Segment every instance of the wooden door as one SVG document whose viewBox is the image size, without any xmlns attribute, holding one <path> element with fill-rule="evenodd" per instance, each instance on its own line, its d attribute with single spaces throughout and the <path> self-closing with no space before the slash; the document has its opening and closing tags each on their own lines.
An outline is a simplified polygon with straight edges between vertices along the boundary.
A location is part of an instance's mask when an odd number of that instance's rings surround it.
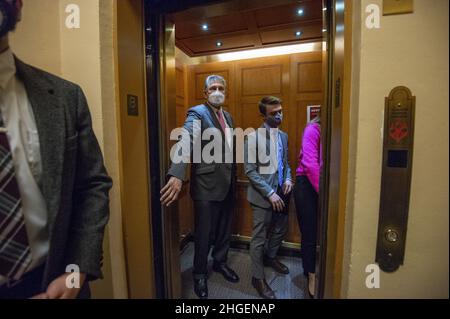
<svg viewBox="0 0 450 319">
<path fill-rule="evenodd" d="M 286 114 L 288 123 L 287 131 L 289 138 L 289 160 L 293 174 L 293 178 L 295 178 L 295 171 L 297 167 L 299 151 L 301 147 L 303 133 L 307 120 L 307 107 L 310 105 L 320 105 L 322 102 L 322 65 L 321 52 L 304 53 L 291 55 L 290 60 L 290 90 L 289 99 L 290 103 Z M 300 234 L 298 230 L 298 224 L 295 210 L 295 206 L 292 199 L 290 209 L 289 224 L 289 228 L 286 241 L 298 243 L 300 240 Z"/>
<path fill-rule="evenodd" d="M 237 127 L 258 129 L 263 123 L 263 119 L 259 112 L 258 103 L 264 96 L 271 95 L 279 97 L 283 100 L 283 106 L 285 113 L 289 108 L 289 55 L 284 56 L 270 57 L 237 61 L 234 63 L 236 68 L 235 87 L 236 91 L 235 110 L 233 114 Z M 247 200 L 247 188 L 249 182 L 244 172 L 243 164 L 238 164 L 238 185 L 237 202 L 234 221 L 234 233 L 247 237 L 251 237 L 252 231 L 252 213 L 250 205 Z M 281 129 L 287 132 L 287 123 L 283 123 Z"/>
<path fill-rule="evenodd" d="M 258 104 L 262 97 L 269 95 L 277 96 L 283 100 L 284 120 L 281 129 L 289 135 L 289 161 L 292 171 L 292 176 L 294 180 L 298 154 L 300 148 L 302 133 L 306 123 L 308 105 L 320 105 L 322 100 L 321 63 L 321 52 L 309 52 L 296 54 L 226 62 L 215 62 L 189 66 L 184 69 L 178 69 L 177 74 L 181 81 L 183 70 L 188 73 L 183 76 L 187 83 L 178 85 L 177 98 L 180 114 L 177 110 L 177 121 L 182 124 L 185 117 L 187 108 L 204 102 L 203 92 L 205 78 L 211 74 L 217 74 L 223 76 L 227 82 L 227 99 L 224 108 L 230 112 L 234 119 L 236 127 L 244 129 L 251 127 L 256 129 L 262 125 L 262 118 L 259 113 Z M 249 238 L 252 232 L 252 214 L 250 206 L 246 198 L 248 180 L 243 171 L 243 164 L 238 164 L 238 183 L 233 230 L 233 234 Z M 292 197 L 289 212 L 289 230 L 285 241 L 298 244 L 301 240 L 295 210 L 295 206 Z M 181 220 L 180 229 L 192 229 L 192 210 L 186 210 L 185 220 Z M 188 97 L 180 94 L 182 86 Z M 182 108 L 182 98 L 189 102 Z M 187 207 L 187 203 L 179 207 Z"/>
</svg>

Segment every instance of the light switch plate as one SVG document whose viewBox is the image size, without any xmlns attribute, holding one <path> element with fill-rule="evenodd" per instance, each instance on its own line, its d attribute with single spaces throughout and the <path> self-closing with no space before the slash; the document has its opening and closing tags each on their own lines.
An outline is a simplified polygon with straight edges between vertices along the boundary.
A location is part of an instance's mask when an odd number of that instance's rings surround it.
<svg viewBox="0 0 450 319">
<path fill-rule="evenodd" d="M 414 11 L 414 5 L 413 0 L 383 0 L 383 15 L 391 15 L 400 14 L 413 13 Z"/>
</svg>

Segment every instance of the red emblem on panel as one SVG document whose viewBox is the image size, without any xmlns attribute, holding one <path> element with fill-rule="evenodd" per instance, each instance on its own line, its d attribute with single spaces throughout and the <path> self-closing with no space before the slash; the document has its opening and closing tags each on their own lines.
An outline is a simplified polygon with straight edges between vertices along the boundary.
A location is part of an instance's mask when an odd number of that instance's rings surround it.
<svg viewBox="0 0 450 319">
<path fill-rule="evenodd" d="M 391 138 L 397 142 L 395 143 L 399 143 L 406 137 L 407 137 L 409 132 L 407 122 L 401 119 L 396 119 L 395 121 L 391 123 L 389 131 L 390 135 Z"/>
</svg>

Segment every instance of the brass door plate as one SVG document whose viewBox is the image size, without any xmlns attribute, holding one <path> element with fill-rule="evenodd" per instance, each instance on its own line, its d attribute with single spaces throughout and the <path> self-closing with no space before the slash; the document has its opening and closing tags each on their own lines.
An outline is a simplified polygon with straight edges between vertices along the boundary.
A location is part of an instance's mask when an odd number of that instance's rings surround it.
<svg viewBox="0 0 450 319">
<path fill-rule="evenodd" d="M 385 114 L 382 169 L 378 234 L 376 253 L 376 261 L 383 271 L 390 272 L 397 270 L 404 260 L 406 238 L 410 195 L 414 137 L 415 98 L 407 87 L 400 86 L 393 89 L 385 100 Z"/>
<path fill-rule="evenodd" d="M 383 15 L 391 15 L 400 14 L 413 13 L 414 9 L 413 0 L 383 0 Z"/>
</svg>

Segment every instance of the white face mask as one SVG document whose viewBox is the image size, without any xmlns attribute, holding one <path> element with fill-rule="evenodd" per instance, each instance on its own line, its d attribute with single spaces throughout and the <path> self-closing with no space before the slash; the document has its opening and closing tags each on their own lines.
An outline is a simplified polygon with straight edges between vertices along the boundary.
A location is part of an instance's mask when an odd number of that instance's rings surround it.
<svg viewBox="0 0 450 319">
<path fill-rule="evenodd" d="M 217 106 L 218 107 L 222 106 L 225 100 L 225 96 L 224 93 L 221 92 L 216 90 L 209 95 L 208 100 L 213 106 Z"/>
</svg>

